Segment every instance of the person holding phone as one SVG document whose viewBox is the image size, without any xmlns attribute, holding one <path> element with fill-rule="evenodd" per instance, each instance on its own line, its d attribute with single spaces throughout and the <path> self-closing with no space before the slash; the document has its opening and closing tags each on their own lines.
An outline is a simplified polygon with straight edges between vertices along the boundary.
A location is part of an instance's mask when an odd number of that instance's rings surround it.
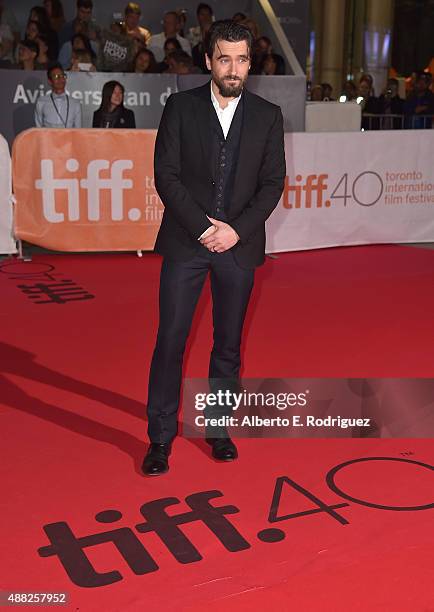
<svg viewBox="0 0 434 612">
<path fill-rule="evenodd" d="M 92 127 L 97 128 L 136 128 L 134 112 L 124 107 L 124 98 L 125 90 L 122 84 L 116 81 L 109 81 L 103 85 L 102 96 L 102 100 L 100 108 L 94 114 Z"/>
<path fill-rule="evenodd" d="M 79 49 L 72 52 L 72 62 L 69 70 L 75 72 L 96 72 L 96 67 L 92 61 L 92 57 L 88 51 Z"/>
</svg>

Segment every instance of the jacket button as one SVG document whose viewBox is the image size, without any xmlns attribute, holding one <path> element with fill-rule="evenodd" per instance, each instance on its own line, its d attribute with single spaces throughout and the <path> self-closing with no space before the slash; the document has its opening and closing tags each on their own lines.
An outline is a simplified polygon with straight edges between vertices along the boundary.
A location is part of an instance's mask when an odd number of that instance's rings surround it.
<svg viewBox="0 0 434 612">
<path fill-rule="evenodd" d="M 215 181 L 211 181 L 213 186 L 215 185 Z"/>
</svg>

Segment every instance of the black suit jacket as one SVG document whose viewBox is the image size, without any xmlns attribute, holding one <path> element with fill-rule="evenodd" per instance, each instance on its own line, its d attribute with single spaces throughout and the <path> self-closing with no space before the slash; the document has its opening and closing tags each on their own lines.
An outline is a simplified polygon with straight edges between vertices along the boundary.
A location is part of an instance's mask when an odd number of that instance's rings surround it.
<svg viewBox="0 0 434 612">
<path fill-rule="evenodd" d="M 131 110 L 123 107 L 113 128 L 129 128 L 131 129 L 136 127 L 135 120 L 134 112 Z M 101 117 L 102 113 L 101 109 L 99 109 L 93 113 L 93 123 L 92 127 L 97 128 L 101 127 Z"/>
<path fill-rule="evenodd" d="M 215 179 L 211 156 L 212 113 L 215 113 L 211 100 L 210 82 L 203 86 L 171 95 L 167 101 L 157 135 L 154 160 L 155 185 L 165 208 L 155 247 L 155 251 L 172 260 L 187 261 L 193 257 L 200 246 L 198 238 L 210 225 L 207 215 L 212 216 L 215 196 Z M 265 254 L 265 221 L 276 206 L 282 193 L 286 171 L 284 148 L 283 117 L 279 107 L 250 92 L 244 88 L 243 93 L 244 98 L 243 121 L 236 174 L 228 211 L 228 221 L 241 239 L 232 249 L 237 262 L 242 268 L 253 268 L 263 263 Z"/>
</svg>

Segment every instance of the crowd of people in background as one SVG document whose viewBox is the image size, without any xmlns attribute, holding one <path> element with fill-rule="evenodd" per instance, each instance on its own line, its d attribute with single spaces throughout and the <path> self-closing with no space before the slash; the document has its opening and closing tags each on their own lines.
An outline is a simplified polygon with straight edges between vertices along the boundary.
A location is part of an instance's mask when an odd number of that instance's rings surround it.
<svg viewBox="0 0 434 612">
<path fill-rule="evenodd" d="M 358 103 L 362 109 L 362 130 L 407 129 L 430 129 L 432 125 L 432 119 L 434 115 L 434 98 L 432 76 L 429 72 L 420 71 L 414 73 L 403 82 L 404 86 L 403 96 L 400 95 L 400 81 L 396 78 L 392 77 L 387 80 L 386 86 L 379 96 L 375 95 L 374 84 L 372 75 L 364 73 L 356 84 L 352 79 L 346 82 L 341 93 L 337 98 L 333 97 L 333 90 L 330 84 L 324 83 L 308 88 L 308 100 L 314 102 L 334 101 Z"/>
<path fill-rule="evenodd" d="M 152 32 L 142 24 L 142 12 L 139 4 L 130 1 L 123 9 L 106 27 L 96 22 L 93 16 L 93 0 L 76 0 L 76 16 L 72 21 L 66 22 L 61 0 L 43 0 L 43 6 L 36 6 L 31 9 L 24 32 L 20 32 L 12 10 L 5 6 L 5 0 L 0 0 L 0 69 L 47 70 L 52 63 L 58 61 L 65 71 L 133 72 L 139 73 L 199 74 L 208 73 L 205 61 L 204 38 L 214 20 L 213 8 L 207 3 L 198 4 L 196 12 L 197 25 L 186 28 L 186 12 L 182 10 L 166 12 L 163 16 L 162 32 Z M 260 34 L 257 24 L 245 14 L 237 12 L 232 16 L 233 20 L 242 23 L 251 30 L 255 40 L 252 56 L 251 74 L 280 75 L 285 73 L 285 63 L 282 56 L 274 52 L 270 39 Z"/>
<path fill-rule="evenodd" d="M 142 12 L 139 4 L 130 1 L 105 28 L 93 18 L 93 0 L 76 0 L 76 13 L 74 19 L 66 23 L 61 0 L 43 0 L 43 6 L 34 6 L 30 11 L 24 32 L 20 32 L 12 9 L 0 0 L 0 69 L 47 70 L 53 67 L 61 71 L 131 72 L 145 74 L 208 74 L 205 58 L 205 37 L 214 19 L 213 9 L 208 3 L 199 3 L 196 12 L 197 25 L 187 28 L 186 10 L 168 11 L 163 16 L 161 32 L 152 32 L 142 24 Z M 377 97 L 370 74 L 363 74 L 357 82 L 349 79 L 336 97 L 331 86 L 328 82 L 308 87 L 308 100 L 315 102 L 327 101 L 356 102 L 362 106 L 362 129 L 431 128 L 434 111 L 434 98 L 431 73 L 419 71 L 407 79 L 404 97 L 399 94 L 399 81 L 393 77 L 389 79 L 384 90 Z M 250 75 L 285 75 L 285 60 L 273 50 L 271 39 L 260 34 L 257 23 L 244 13 L 238 12 L 231 16 L 233 20 L 243 24 L 252 32 L 254 43 L 252 51 Z"/>
</svg>

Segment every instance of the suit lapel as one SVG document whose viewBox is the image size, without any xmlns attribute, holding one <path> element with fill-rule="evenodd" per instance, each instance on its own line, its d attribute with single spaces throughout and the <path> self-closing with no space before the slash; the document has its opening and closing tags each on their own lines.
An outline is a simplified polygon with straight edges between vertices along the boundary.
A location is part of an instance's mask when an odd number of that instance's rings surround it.
<svg viewBox="0 0 434 612">
<path fill-rule="evenodd" d="M 214 178 L 214 170 L 212 156 L 210 153 L 210 145 L 212 142 L 212 132 L 213 128 L 212 121 L 212 115 L 211 111 L 215 112 L 212 106 L 210 88 L 210 81 L 207 84 L 200 88 L 199 96 L 197 97 L 196 114 L 194 120 L 198 128 L 202 151 L 203 159 L 207 160 L 210 176 L 210 177 Z"/>
<path fill-rule="evenodd" d="M 256 114 L 254 104 L 254 99 L 246 89 L 244 89 L 243 96 L 243 117 L 240 140 L 239 152 L 232 196 L 232 202 L 236 202 L 238 198 L 238 193 L 241 185 L 245 178 L 242 174 L 248 169 L 249 156 L 252 152 L 251 147 L 251 135 L 254 134 L 257 129 L 260 118 Z"/>
</svg>

